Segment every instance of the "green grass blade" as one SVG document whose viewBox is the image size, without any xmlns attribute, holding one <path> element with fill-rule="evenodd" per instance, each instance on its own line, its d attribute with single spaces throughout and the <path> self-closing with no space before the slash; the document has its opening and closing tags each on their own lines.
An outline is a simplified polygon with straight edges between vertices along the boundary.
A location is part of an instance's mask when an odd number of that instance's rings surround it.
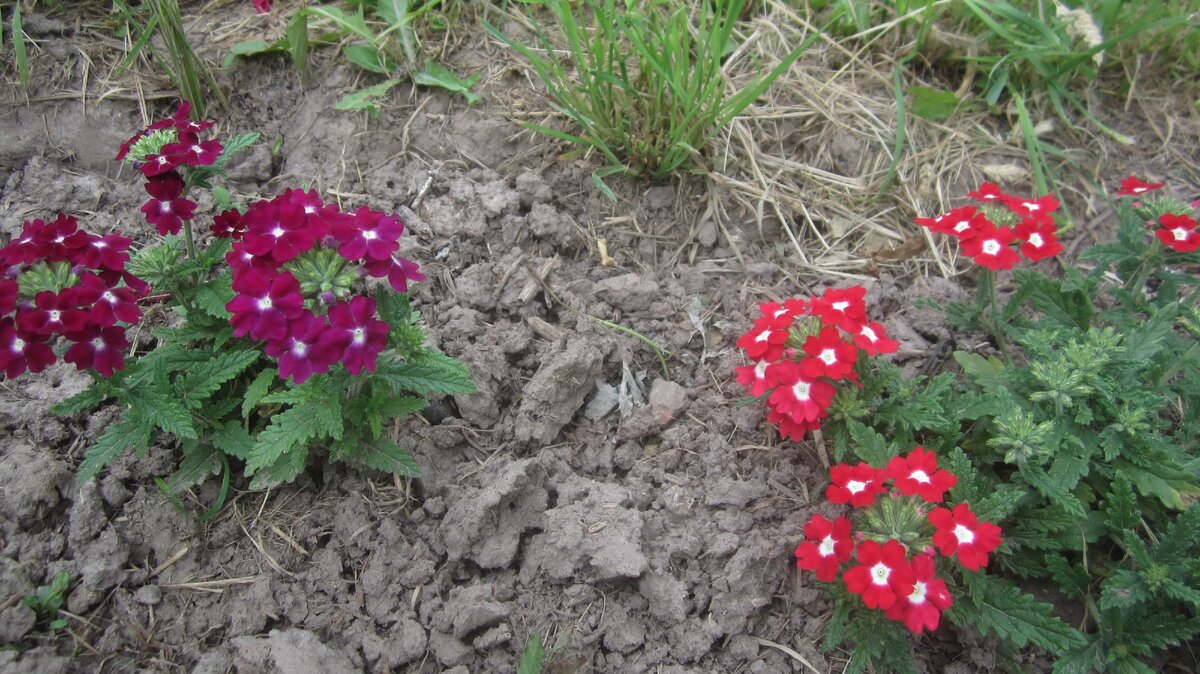
<svg viewBox="0 0 1200 674">
<path fill-rule="evenodd" d="M 289 21 L 286 30 L 285 35 L 289 55 L 296 71 L 300 74 L 302 83 L 307 80 L 309 51 L 308 30 L 307 9 L 301 8 L 295 12 Z"/>
<path fill-rule="evenodd" d="M 21 13 L 21 2 L 14 2 L 14 11 L 11 23 L 13 50 L 20 84 L 23 89 L 29 89 L 31 72 L 28 60 Z"/>
</svg>

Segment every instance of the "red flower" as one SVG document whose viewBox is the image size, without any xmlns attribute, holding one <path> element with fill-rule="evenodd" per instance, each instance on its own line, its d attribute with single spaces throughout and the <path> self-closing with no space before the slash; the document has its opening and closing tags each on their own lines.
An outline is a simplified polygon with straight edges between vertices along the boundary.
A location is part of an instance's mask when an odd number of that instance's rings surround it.
<svg viewBox="0 0 1200 674">
<path fill-rule="evenodd" d="M 76 218 L 60 213 L 54 221 L 44 224 L 34 232 L 31 247 L 36 256 L 32 262 L 39 258 L 51 262 L 65 261 L 72 258 L 72 248 L 67 244 L 67 240 L 78 231 Z"/>
<path fill-rule="evenodd" d="M 820 419 L 828 416 L 826 412 L 822 411 L 818 418 L 813 420 L 797 419 L 768 407 L 767 421 L 777 427 L 781 437 L 786 437 L 798 442 L 802 440 L 808 431 L 820 429 Z"/>
<path fill-rule="evenodd" d="M 998 185 L 988 182 L 984 182 L 976 191 L 970 192 L 966 195 L 970 198 L 985 202 L 990 202 L 999 201 L 1004 202 L 1013 198 L 999 189 Z"/>
<path fill-rule="evenodd" d="M 1120 196 L 1136 196 L 1148 191 L 1159 189 L 1163 187 L 1164 183 L 1153 183 L 1145 182 L 1133 176 L 1131 176 L 1122 180 L 1120 188 L 1116 194 Z"/>
<path fill-rule="evenodd" d="M 397 218 L 361 206 L 353 215 L 339 219 L 332 225 L 332 234 L 340 244 L 338 251 L 340 255 L 348 260 L 356 260 L 365 258 L 369 260 L 388 260 L 399 247 L 398 240 L 403 231 L 404 223 Z"/>
<path fill-rule="evenodd" d="M 941 219 L 930 226 L 931 231 L 956 237 L 962 240 L 973 238 L 978 232 L 993 226 L 984 213 L 980 212 L 973 206 L 965 206 L 953 210 L 944 215 Z"/>
<path fill-rule="evenodd" d="M 289 326 L 289 334 L 283 339 L 268 341 L 265 350 L 267 354 L 279 360 L 279 376 L 285 379 L 291 377 L 296 384 L 301 384 L 312 375 L 327 372 L 339 355 L 336 343 L 338 336 L 328 333 L 328 325 L 325 318 L 316 316 L 307 310 L 303 311 L 291 320 Z"/>
<path fill-rule="evenodd" d="M 787 328 L 791 326 L 795 318 L 804 314 L 807 309 L 807 303 L 800 299 L 787 299 L 782 306 L 776 302 L 769 302 L 758 305 L 764 321 L 768 321 L 773 328 Z"/>
<path fill-rule="evenodd" d="M 919 495 L 923 500 L 933 503 L 941 502 L 945 492 L 957 484 L 957 478 L 950 472 L 937 467 L 936 456 L 919 445 L 905 457 L 893 457 L 886 468 L 889 476 L 902 495 Z"/>
<path fill-rule="evenodd" d="M 865 322 L 854 336 L 855 343 L 871 355 L 895 353 L 898 349 L 900 343 L 888 337 L 885 329 L 881 324 L 873 322 Z"/>
<path fill-rule="evenodd" d="M 125 251 L 131 246 L 132 242 L 130 238 L 114 233 L 99 237 L 81 230 L 68 237 L 65 244 L 78 251 L 79 262 L 90 269 L 122 271 L 129 257 Z"/>
<path fill-rule="evenodd" d="M 898 598 L 907 594 L 904 590 L 913 584 L 914 576 L 903 546 L 895 540 L 888 540 L 882 547 L 874 541 L 868 540 L 859 544 L 856 550 L 856 555 L 860 564 L 846 571 L 843 578 L 847 588 L 852 593 L 861 595 L 868 608 L 888 609 L 896 602 Z"/>
<path fill-rule="evenodd" d="M 269 12 L 270 8 L 270 0 L 253 0 L 254 8 L 260 13 L 265 13 Z"/>
<path fill-rule="evenodd" d="M 34 307 L 17 311 L 16 321 L 21 331 L 28 334 L 45 336 L 78 331 L 84 327 L 87 321 L 87 314 L 79 309 L 74 288 L 69 288 L 57 293 L 46 291 L 39 292 L 34 299 Z"/>
<path fill-rule="evenodd" d="M 933 541 L 943 555 L 948 557 L 956 555 L 959 561 L 966 569 L 977 570 L 987 565 L 989 553 L 996 549 L 1001 543 L 1001 528 L 989 522 L 979 522 L 975 514 L 971 512 L 967 504 L 958 504 L 953 511 L 943 507 L 936 508 L 929 513 L 928 518 L 936 530 L 933 536 Z"/>
<path fill-rule="evenodd" d="M 909 630 L 918 635 L 924 630 L 935 630 L 939 624 L 941 612 L 952 606 L 953 599 L 946 586 L 945 582 L 935 576 L 934 561 L 930 554 L 917 554 L 910 562 L 913 578 L 912 583 L 901 588 L 898 599 L 885 613 L 889 619 L 902 621 Z"/>
<path fill-rule="evenodd" d="M 1053 214 L 1058 208 L 1060 204 L 1054 195 L 1050 194 L 1030 200 L 1017 197 L 1010 197 L 1002 201 L 1010 210 L 1024 220 L 1032 220 L 1040 224 L 1046 224 L 1053 223 Z"/>
<path fill-rule="evenodd" d="M 776 365 L 777 386 L 768 399 L 769 406 L 781 413 L 787 415 L 798 421 L 813 421 L 824 415 L 836 391 L 830 383 L 805 376 L 800 365 L 791 361 L 783 361 Z"/>
<path fill-rule="evenodd" d="M 866 321 L 864 297 L 866 290 L 861 286 L 854 286 L 844 289 L 827 289 L 821 297 L 811 299 L 811 313 L 817 316 L 827 325 L 840 327 L 849 332 L 856 332 L 856 328 Z"/>
<path fill-rule="evenodd" d="M 252 339 L 282 340 L 288 336 L 288 323 L 304 312 L 303 301 L 298 282 L 291 273 L 286 272 L 273 276 L 264 270 L 250 269 L 234 281 L 233 288 L 238 294 L 225 306 L 233 315 L 230 320 L 235 336 L 240 337 L 249 334 Z"/>
<path fill-rule="evenodd" d="M 246 230 L 246 225 L 242 219 L 240 211 L 235 208 L 230 208 L 215 216 L 214 221 L 210 228 L 214 236 L 220 238 L 229 238 L 235 241 L 240 241 Z"/>
<path fill-rule="evenodd" d="M 740 337 L 736 345 L 745 352 L 751 359 L 773 361 L 781 356 L 789 334 L 787 328 L 774 328 L 770 319 L 762 318 L 757 321 L 749 331 Z"/>
<path fill-rule="evenodd" d="M 841 563 L 849 560 L 855 547 L 851 539 L 851 523 L 845 516 L 839 516 L 833 523 L 820 515 L 813 515 L 804 527 L 804 534 L 808 540 L 800 543 L 795 550 L 798 568 L 814 571 L 818 580 L 824 582 L 831 582 L 835 580 Z"/>
<path fill-rule="evenodd" d="M 1016 227 L 1016 236 L 1025 241 L 1019 248 L 1020 252 L 1031 261 L 1035 261 L 1054 256 L 1063 251 L 1063 247 L 1056 238 L 1056 227 L 1053 223 L 1041 224 L 1031 221 L 1024 221 Z"/>
<path fill-rule="evenodd" d="M 157 154 L 147 155 L 139 168 L 145 177 L 149 178 L 175 170 L 179 166 L 185 163 L 187 156 L 186 154 L 166 154 L 165 149 L 172 146 L 167 146 L 163 148 L 164 152 Z"/>
<path fill-rule="evenodd" d="M 364 265 L 369 275 L 375 278 L 387 278 L 390 286 L 397 292 L 406 292 L 409 281 L 420 281 L 427 278 L 418 271 L 418 263 L 394 255 L 385 260 L 367 260 Z"/>
<path fill-rule="evenodd" d="M 145 215 L 147 222 L 154 225 L 156 229 L 161 235 L 176 234 L 180 231 L 183 221 L 192 219 L 196 206 L 195 202 L 181 197 L 184 187 L 183 178 L 174 170 L 149 178 L 145 184 L 145 189 L 153 198 L 144 204 L 140 209 Z"/>
<path fill-rule="evenodd" d="M 0 279 L 0 316 L 6 315 L 12 313 L 16 308 L 19 292 L 19 283 L 14 279 L 8 278 Z"/>
<path fill-rule="evenodd" d="M 763 360 L 754 364 L 736 368 L 736 380 L 741 384 L 749 388 L 749 394 L 755 397 L 763 395 L 772 385 L 768 378 L 768 372 L 773 363 Z"/>
<path fill-rule="evenodd" d="M 109 288 L 101 278 L 91 273 L 81 275 L 80 282 L 74 289 L 76 293 L 76 302 L 81 305 L 91 305 L 88 315 L 89 322 L 100 327 L 109 327 L 120 321 L 131 324 L 137 323 L 143 314 L 136 303 L 137 298 L 134 292 L 128 288 Z"/>
<path fill-rule="evenodd" d="M 833 466 L 830 471 L 831 482 L 826 489 L 826 498 L 833 503 L 844 504 L 848 503 L 854 507 L 864 507 L 873 504 L 876 495 L 887 490 L 884 482 L 887 478 L 886 472 L 872 467 L 863 461 L 854 466 L 841 463 Z"/>
<path fill-rule="evenodd" d="M 374 372 L 376 364 L 376 356 L 387 347 L 389 327 L 386 323 L 375 318 L 375 302 L 371 298 L 358 296 L 345 303 L 335 304 L 329 308 L 328 315 L 330 326 L 329 330 L 333 335 L 342 335 L 342 360 L 349 374 L 358 375 L 363 371 Z"/>
<path fill-rule="evenodd" d="M 40 339 L 19 331 L 10 317 L 2 317 L 0 321 L 0 367 L 9 379 L 15 378 L 27 370 L 34 373 L 39 372 L 55 362 L 56 358 L 52 350 Z"/>
<path fill-rule="evenodd" d="M 808 336 L 803 346 L 803 351 L 810 357 L 803 360 L 801 366 L 805 376 L 814 379 L 825 376 L 835 380 L 844 378 L 853 371 L 853 366 L 857 357 L 858 350 L 853 344 L 843 341 L 837 328 L 827 326 L 817 335 Z"/>
<path fill-rule="evenodd" d="M 166 155 L 182 157 L 182 163 L 191 166 L 211 165 L 218 159 L 223 149 L 222 145 L 217 139 L 212 139 L 201 142 L 189 133 L 180 137 L 181 142 L 164 145 L 161 152 Z"/>
<path fill-rule="evenodd" d="M 256 256 L 269 256 L 278 264 L 282 264 L 306 252 L 327 233 L 321 221 L 309 221 L 301 206 L 277 198 L 271 201 L 255 202 L 242 217 L 247 230 L 242 240 L 246 251 Z"/>
<path fill-rule="evenodd" d="M 1159 220 L 1162 228 L 1155 232 L 1156 236 L 1166 245 L 1179 252 L 1188 253 L 1196 251 L 1200 246 L 1200 232 L 1195 231 L 1197 224 L 1194 219 L 1186 215 L 1168 213 L 1162 215 Z"/>
<path fill-rule="evenodd" d="M 102 328 L 95 326 L 89 326 L 83 330 L 67 337 L 76 342 L 65 354 L 64 361 L 72 363 L 80 370 L 93 369 L 103 377 L 111 377 L 115 371 L 124 368 L 123 351 L 128 345 L 125 335 L 125 328 L 117 326 Z"/>
<path fill-rule="evenodd" d="M 962 241 L 961 246 L 964 253 L 971 257 L 978 264 L 992 270 L 1010 269 L 1020 260 L 1017 252 L 1011 249 L 1008 244 L 1014 240 L 1015 236 L 1014 230 L 1006 227 L 1000 228 L 993 228 L 989 227 L 977 233 L 975 237 Z"/>
</svg>

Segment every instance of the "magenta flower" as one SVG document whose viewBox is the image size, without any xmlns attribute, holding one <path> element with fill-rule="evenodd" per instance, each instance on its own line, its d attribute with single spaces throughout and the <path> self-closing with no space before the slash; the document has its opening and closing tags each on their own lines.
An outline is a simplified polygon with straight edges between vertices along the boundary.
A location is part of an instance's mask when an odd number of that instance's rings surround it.
<svg viewBox="0 0 1200 674">
<path fill-rule="evenodd" d="M 34 306 L 17 312 L 17 324 L 23 333 L 34 335 L 44 335 L 59 334 L 80 331 L 87 322 L 87 314 L 79 309 L 73 287 L 57 293 L 44 291 L 37 294 L 34 299 Z"/>
<path fill-rule="evenodd" d="M 147 155 L 139 168 L 145 177 L 149 178 L 163 174 L 172 171 L 184 163 L 187 158 L 187 154 L 169 154 L 165 152 L 166 146 L 163 153 Z"/>
<path fill-rule="evenodd" d="M 121 271 L 130 257 L 125 251 L 131 246 L 132 242 L 130 238 L 114 233 L 100 237 L 80 229 L 65 240 L 67 246 L 73 250 L 75 261 L 91 269 L 105 269 Z"/>
<path fill-rule="evenodd" d="M 13 312 L 16 308 L 19 291 L 19 284 L 15 279 L 5 278 L 0 280 L 0 315 L 7 315 Z"/>
<path fill-rule="evenodd" d="M 79 285 L 75 286 L 76 302 L 81 305 L 91 305 L 88 315 L 89 322 L 100 327 L 110 327 L 118 321 L 133 324 L 140 320 L 142 313 L 136 303 L 137 297 L 130 288 L 109 288 L 103 280 L 94 274 L 86 273 L 81 276 Z"/>
<path fill-rule="evenodd" d="M 222 144 L 217 139 L 212 139 L 201 142 L 194 135 L 189 133 L 181 137 L 180 142 L 167 144 L 162 149 L 162 154 L 183 157 L 181 163 L 191 166 L 211 165 L 216 162 L 223 149 Z"/>
<path fill-rule="evenodd" d="M 270 0 L 253 0 L 254 7 L 258 13 L 265 13 L 269 12 L 270 8 Z"/>
<path fill-rule="evenodd" d="M 39 372 L 55 362 L 56 358 L 52 350 L 43 341 L 19 331 L 10 317 L 5 317 L 0 320 L 0 367 L 9 379 L 15 378 L 27 370 L 34 373 Z"/>
<path fill-rule="evenodd" d="M 229 238 L 235 241 L 239 241 L 244 234 L 246 228 L 240 212 L 235 208 L 230 208 L 215 216 L 211 229 L 214 236 L 220 238 Z"/>
<path fill-rule="evenodd" d="M 71 249 L 66 242 L 68 238 L 77 232 L 78 226 L 76 219 L 70 215 L 60 214 L 55 220 L 38 228 L 34 234 L 32 246 L 37 255 L 35 259 L 43 259 L 50 262 L 69 260 L 72 256 Z"/>
<path fill-rule="evenodd" d="M 403 232 L 404 224 L 397 218 L 361 206 L 352 216 L 343 218 L 334 223 L 332 233 L 340 244 L 338 251 L 341 256 L 349 260 L 356 260 L 364 258 L 370 261 L 387 261 L 399 247 L 398 239 Z"/>
<path fill-rule="evenodd" d="M 291 377 L 296 384 L 301 384 L 312 375 L 327 372 L 340 354 L 334 343 L 337 337 L 328 335 L 328 325 L 325 318 L 316 316 L 305 309 L 290 322 L 290 330 L 288 335 L 281 339 L 268 341 L 265 350 L 267 354 L 278 359 L 280 377 L 284 379 Z"/>
<path fill-rule="evenodd" d="M 278 264 L 282 264 L 311 249 L 314 244 L 327 233 L 320 227 L 313 227 L 304 214 L 303 208 L 296 204 L 275 199 L 271 201 L 261 201 L 252 205 L 242 217 L 246 225 L 246 233 L 242 239 L 246 251 L 256 256 L 270 256 Z"/>
<path fill-rule="evenodd" d="M 328 316 L 331 325 L 330 332 L 342 338 L 342 360 L 348 372 L 358 376 L 363 370 L 374 373 L 377 355 L 386 348 L 389 326 L 384 322 L 375 318 L 375 302 L 371 298 L 358 296 L 346 303 L 339 303 L 329 307 Z"/>
<path fill-rule="evenodd" d="M 419 272 L 417 263 L 396 256 L 392 256 L 384 260 L 368 260 L 364 266 L 372 278 L 387 278 L 392 288 L 398 292 L 403 292 L 407 291 L 408 282 L 424 280 L 425 276 Z"/>
<path fill-rule="evenodd" d="M 72 363 L 80 370 L 93 369 L 104 378 L 112 377 L 114 371 L 124 368 L 123 351 L 128 345 L 125 335 L 125 328 L 117 326 L 102 328 L 91 326 L 68 337 L 76 342 L 64 355 L 64 361 Z"/>
<path fill-rule="evenodd" d="M 183 220 L 192 220 L 197 203 L 182 197 L 184 182 L 178 172 L 171 171 L 147 179 L 145 189 L 154 198 L 145 203 L 140 209 L 145 215 L 147 222 L 154 225 L 157 231 L 162 235 L 179 233 Z"/>
<path fill-rule="evenodd" d="M 292 274 L 286 272 L 273 276 L 266 271 L 251 270 L 234 280 L 233 288 L 238 294 L 225 306 L 233 315 L 230 322 L 234 329 L 234 335 L 239 337 L 249 334 L 252 339 L 265 339 L 278 340 L 287 338 L 289 322 L 305 312 L 298 282 Z"/>
</svg>

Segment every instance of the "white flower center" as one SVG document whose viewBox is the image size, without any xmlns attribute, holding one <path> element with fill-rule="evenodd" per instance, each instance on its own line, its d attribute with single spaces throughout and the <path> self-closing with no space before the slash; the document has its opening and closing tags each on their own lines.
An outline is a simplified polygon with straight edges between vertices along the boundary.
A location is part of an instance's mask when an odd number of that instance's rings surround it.
<svg viewBox="0 0 1200 674">
<path fill-rule="evenodd" d="M 157 163 L 161 165 L 165 165 L 169 162 L 169 158 L 165 155 L 160 155 L 157 160 Z"/>
<path fill-rule="evenodd" d="M 1044 244 L 1044 240 L 1039 233 L 1034 232 L 1028 237 L 1028 241 L 1036 248 L 1041 248 Z"/>
<path fill-rule="evenodd" d="M 53 309 L 48 312 L 49 314 L 49 322 L 59 322 L 61 317 L 61 313 L 58 309 Z"/>
<path fill-rule="evenodd" d="M 850 303 L 847 301 L 840 301 L 832 304 L 832 308 L 839 312 L 843 312 L 849 307 Z"/>
<path fill-rule="evenodd" d="M 827 348 L 822 351 L 818 356 L 819 359 L 824 362 L 827 366 L 836 363 L 838 359 L 835 350 Z"/>
<path fill-rule="evenodd" d="M 954 529 L 953 532 L 960 544 L 972 544 L 975 537 L 974 532 L 962 524 L 957 524 Z"/>
<path fill-rule="evenodd" d="M 754 374 L 755 378 L 760 380 L 765 378 L 765 372 L 769 364 L 765 361 L 760 361 L 755 368 Z"/>
<path fill-rule="evenodd" d="M 91 340 L 91 344 L 96 351 L 100 351 L 104 350 L 105 346 L 103 340 L 99 337 L 97 337 Z"/>
<path fill-rule="evenodd" d="M 374 240 L 378 237 L 377 233 L 373 230 L 368 230 L 363 233 L 363 238 L 368 241 Z"/>
<path fill-rule="evenodd" d="M 353 330 L 353 342 L 356 344 L 362 344 L 365 340 L 365 333 L 364 328 L 360 327 Z"/>
<path fill-rule="evenodd" d="M 312 205 L 305 205 L 303 209 L 307 215 L 313 215 L 316 211 L 316 207 Z"/>
<path fill-rule="evenodd" d="M 299 358 L 303 358 L 306 354 L 308 349 L 307 348 L 308 345 L 303 342 L 299 341 L 294 341 L 291 351 L 293 355 Z"/>
<path fill-rule="evenodd" d="M 877 562 L 870 570 L 871 579 L 874 584 L 878 586 L 886 586 L 892 569 L 882 562 Z"/>
<path fill-rule="evenodd" d="M 914 585 L 913 592 L 909 595 L 908 600 L 910 604 L 919 605 L 923 604 L 926 600 L 927 590 L 926 584 L 921 581 L 917 581 Z"/>
<path fill-rule="evenodd" d="M 788 313 L 788 309 L 784 308 L 780 308 L 782 309 L 777 310 L 773 313 L 772 318 L 777 318 L 784 315 Z"/>
<path fill-rule="evenodd" d="M 763 331 L 755 338 L 755 342 L 768 342 L 770 335 L 770 331 Z"/>
<path fill-rule="evenodd" d="M 101 298 L 110 304 L 114 304 L 118 301 L 114 294 L 110 291 L 106 291 L 102 294 Z"/>
<path fill-rule="evenodd" d="M 65 238 L 65 236 L 64 235 L 60 235 L 54 239 L 55 244 L 60 244 L 64 242 Z"/>
<path fill-rule="evenodd" d="M 282 237 L 285 233 L 285 231 L 281 226 L 277 226 L 271 230 L 271 234 L 276 238 Z"/>
<path fill-rule="evenodd" d="M 1176 241 L 1181 241 L 1186 239 L 1188 235 L 1188 230 L 1181 227 L 1171 230 L 1172 235 Z"/>
<path fill-rule="evenodd" d="M 961 233 L 970 229 L 970 223 L 967 219 L 954 224 L 953 231 L 957 233 Z"/>
<path fill-rule="evenodd" d="M 835 546 L 835 542 L 831 534 L 823 538 L 818 548 L 819 554 L 823 557 L 827 557 L 834 554 Z"/>
<path fill-rule="evenodd" d="M 11 348 L 12 352 L 17 353 L 23 353 L 26 343 L 25 341 L 18 337 L 14 337 Z"/>
<path fill-rule="evenodd" d="M 163 214 L 168 214 L 172 212 L 171 202 L 169 200 L 159 201 L 160 205 L 160 212 Z"/>
<path fill-rule="evenodd" d="M 259 311 L 265 311 L 270 309 L 273 307 L 272 300 L 268 297 L 263 297 L 258 300 L 257 304 Z"/>
<path fill-rule="evenodd" d="M 190 149 L 192 153 L 199 155 L 203 153 L 203 148 L 199 145 L 193 145 Z"/>
<path fill-rule="evenodd" d="M 997 255 L 1001 248 L 1001 245 L 995 240 L 988 240 L 983 243 L 982 250 L 986 255 Z"/>
<path fill-rule="evenodd" d="M 107 247 L 107 243 L 102 240 L 96 240 L 92 243 L 94 247 L 102 249 Z"/>
<path fill-rule="evenodd" d="M 925 471 L 919 469 L 914 471 L 910 474 L 910 478 L 922 484 L 928 484 L 932 481 Z"/>
<path fill-rule="evenodd" d="M 1131 190 L 1134 194 L 1138 194 L 1148 190 L 1149 189 L 1147 187 L 1139 186 L 1136 187 L 1135 187 Z"/>
<path fill-rule="evenodd" d="M 1040 210 L 1040 204 L 1033 202 L 1023 202 L 1022 205 L 1031 211 L 1036 211 Z"/>
<path fill-rule="evenodd" d="M 868 339 L 869 341 L 874 342 L 878 340 L 877 334 L 868 326 L 863 326 L 861 329 L 860 334 Z"/>
<path fill-rule="evenodd" d="M 810 394 L 810 386 L 807 382 L 801 381 L 795 384 L 792 388 L 795 397 L 801 401 L 808 401 Z"/>
<path fill-rule="evenodd" d="M 846 486 L 847 489 L 853 496 L 861 492 L 866 488 L 868 483 L 856 480 L 850 480 Z"/>
</svg>

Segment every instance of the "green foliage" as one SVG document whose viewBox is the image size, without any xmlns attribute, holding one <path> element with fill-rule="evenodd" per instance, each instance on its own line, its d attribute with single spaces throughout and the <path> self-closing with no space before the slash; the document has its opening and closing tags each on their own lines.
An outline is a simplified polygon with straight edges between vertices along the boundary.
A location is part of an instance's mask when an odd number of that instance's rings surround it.
<svg viewBox="0 0 1200 674">
<path fill-rule="evenodd" d="M 65 619 L 57 618 L 57 613 L 62 605 L 69 582 L 68 572 L 64 570 L 57 573 L 49 585 L 38 586 L 34 594 L 22 597 L 22 603 L 35 611 L 38 623 L 45 624 L 52 631 L 64 628 L 68 624 Z"/>
<path fill-rule="evenodd" d="M 836 398 L 826 432 L 840 458 L 851 454 L 879 466 L 893 453 L 921 444 L 938 452 L 940 464 L 960 479 L 949 495 L 951 502 L 969 503 L 980 518 L 1002 525 L 1004 545 L 992 555 L 989 574 L 964 573 L 947 616 L 957 624 L 996 634 L 1017 648 L 1033 643 L 1057 657 L 1056 672 L 1141 672 L 1158 651 L 1200 635 L 1200 460 L 1195 421 L 1200 404 L 1200 323 L 1195 306 L 1199 281 L 1183 271 L 1196 269 L 1200 254 L 1174 253 L 1149 236 L 1143 223 L 1165 212 L 1186 212 L 1180 203 L 1151 196 L 1138 209 L 1122 205 L 1118 244 L 1097 246 L 1083 254 L 1096 265 L 1087 273 L 1068 268 L 1058 279 L 1020 268 L 1012 273 L 1017 288 L 999 312 L 976 306 L 953 309 L 961 327 L 992 332 L 1001 348 L 998 354 L 954 353 L 961 374 L 943 373 L 927 383 L 908 380 L 888 367 L 859 368 L 862 388 L 848 388 Z M 1063 608 L 1034 600 L 998 573 L 1055 585 L 1083 617 L 1078 631 L 1062 622 Z M 856 644 L 856 652 L 878 653 L 878 640 L 867 633 L 870 643 Z M 906 416 L 921 423 L 900 423 Z"/>
<path fill-rule="evenodd" d="M 346 9 L 334 4 L 300 7 L 293 12 L 283 36 L 276 41 L 252 40 L 234 45 L 225 64 L 231 63 L 234 57 L 276 52 L 287 53 L 301 76 L 306 77 L 310 44 L 333 45 L 342 44 L 342 55 L 350 63 L 368 72 L 385 77 L 384 81 L 345 95 L 334 104 L 340 110 L 366 110 L 372 115 L 378 114 L 378 106 L 391 88 L 407 79 L 418 85 L 436 87 L 463 96 L 471 106 L 480 99 L 471 89 L 480 75 L 460 78 L 443 66 L 427 59 L 419 69 L 420 56 L 418 29 L 445 28 L 447 23 L 442 0 L 346 0 Z M 314 29 L 318 32 L 314 38 L 309 32 Z"/>
<path fill-rule="evenodd" d="M 721 62 L 737 47 L 733 33 L 745 4 L 744 0 L 708 0 L 694 4 L 679 1 L 640 3 L 595 0 L 573 3 L 566 0 L 545 0 L 542 4 L 556 20 L 552 31 L 527 15 L 521 16 L 536 32 L 537 47 L 527 45 L 487 25 L 490 34 L 524 56 L 545 85 L 557 111 L 566 116 L 578 130 L 562 131 L 539 124 L 527 124 L 528 128 L 579 147 L 575 154 L 598 153 L 606 165 L 592 174 L 595 185 L 609 197 L 613 195 L 602 179 L 617 172 L 659 179 L 678 170 L 703 166 L 702 152 L 710 139 L 768 88 L 821 33 L 815 30 L 811 38 L 799 45 L 775 67 L 736 92 L 728 92 Z M 554 55 L 565 50 L 570 68 Z"/>
<path fill-rule="evenodd" d="M 518 663 L 517 674 L 540 674 L 542 670 L 542 664 L 544 656 L 544 650 L 540 635 L 536 633 L 532 633 L 529 637 Z"/>
</svg>

